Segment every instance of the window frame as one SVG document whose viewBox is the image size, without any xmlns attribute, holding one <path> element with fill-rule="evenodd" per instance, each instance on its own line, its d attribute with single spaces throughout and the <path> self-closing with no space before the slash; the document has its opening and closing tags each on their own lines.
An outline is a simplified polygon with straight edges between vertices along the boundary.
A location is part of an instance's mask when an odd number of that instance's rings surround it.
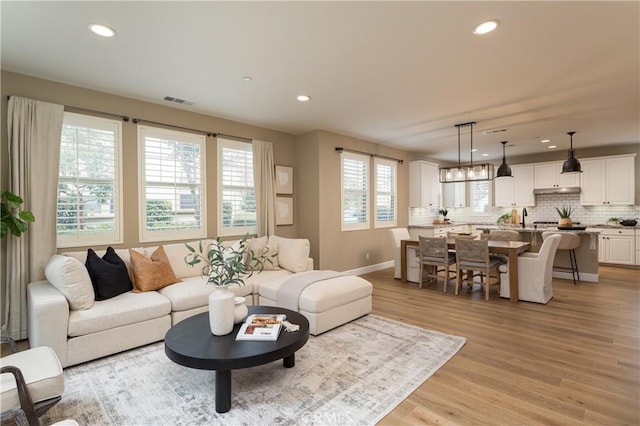
<svg viewBox="0 0 640 426">
<path fill-rule="evenodd" d="M 370 229 L 370 213 L 371 209 L 370 207 L 371 195 L 370 197 L 371 175 L 370 156 L 349 152 L 342 152 L 340 160 L 341 174 L 341 207 L 340 211 L 341 217 L 341 231 L 350 231 Z M 362 162 L 366 166 L 366 170 L 364 174 L 365 180 L 365 188 L 360 191 L 365 197 L 364 204 L 365 209 L 364 214 L 365 218 L 365 222 L 349 223 L 345 222 L 345 212 L 346 208 L 345 199 L 346 194 L 345 185 L 345 160 L 356 161 Z"/>
<path fill-rule="evenodd" d="M 374 157 L 373 166 L 374 177 L 373 181 L 374 185 L 374 228 L 380 228 L 397 227 L 398 207 L 397 199 L 398 195 L 397 187 L 398 173 L 398 166 L 397 161 L 376 157 Z M 378 220 L 378 208 L 379 206 L 378 199 L 380 195 L 391 196 L 393 200 L 393 220 Z M 378 167 L 380 165 L 390 167 L 392 171 L 392 179 L 393 179 L 391 192 L 381 192 L 378 187 Z"/>
<path fill-rule="evenodd" d="M 493 196 L 493 186 L 490 181 L 477 181 L 469 181 L 468 191 L 470 195 L 469 202 L 469 206 L 474 214 L 478 213 L 479 214 L 486 213 L 490 213 L 493 203 L 492 204 Z M 487 202 L 482 210 L 478 207 L 480 207 L 476 202 L 480 199 L 476 195 L 481 191 L 475 186 L 482 186 L 486 187 L 486 197 L 485 199 Z"/>
<path fill-rule="evenodd" d="M 240 150 L 250 152 L 252 160 L 251 164 L 253 179 L 253 189 L 255 197 L 255 176 L 253 166 L 253 146 L 251 142 L 246 142 L 218 137 L 217 140 L 217 166 L 218 180 L 217 223 L 217 232 L 218 236 L 223 237 L 239 236 L 249 234 L 257 234 L 257 223 L 254 225 L 224 227 L 224 186 L 223 172 L 224 174 L 223 153 L 225 148 Z M 257 205 L 256 207 L 256 221 L 257 219 Z"/>
<path fill-rule="evenodd" d="M 123 230 L 123 197 L 122 193 L 123 179 L 122 151 L 123 147 L 122 121 L 65 111 L 63 117 L 63 126 L 71 125 L 114 132 L 114 147 L 113 200 L 114 204 L 113 211 L 113 217 L 114 228 L 113 232 L 103 233 L 92 233 L 68 235 L 59 234 L 57 228 L 58 203 L 56 201 L 56 248 L 66 248 L 93 245 L 103 245 L 120 244 L 124 243 Z M 60 183 L 60 175 L 61 153 L 59 153 L 58 180 L 58 186 Z M 86 180 L 95 180 L 87 178 Z"/>
<path fill-rule="evenodd" d="M 139 242 L 157 242 L 192 239 L 202 239 L 207 237 L 207 208 L 206 185 L 206 169 L 205 165 L 206 155 L 206 135 L 184 132 L 162 128 L 143 125 L 138 125 L 137 132 L 138 164 L 138 186 Z M 146 208 L 147 204 L 146 189 L 147 185 L 146 178 L 146 161 L 145 152 L 147 136 L 159 139 L 178 141 L 182 143 L 199 145 L 200 149 L 200 227 L 191 229 L 180 229 L 174 228 L 166 230 L 149 231 L 146 226 L 147 220 Z M 178 198 L 174 212 L 180 210 Z"/>
</svg>

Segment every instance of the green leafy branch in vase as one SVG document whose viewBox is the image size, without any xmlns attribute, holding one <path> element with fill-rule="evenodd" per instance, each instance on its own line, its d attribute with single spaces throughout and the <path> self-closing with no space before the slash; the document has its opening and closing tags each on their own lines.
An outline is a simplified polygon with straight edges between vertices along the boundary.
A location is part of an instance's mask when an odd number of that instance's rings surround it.
<svg viewBox="0 0 640 426">
<path fill-rule="evenodd" d="M 185 243 L 186 248 L 191 252 L 184 259 L 188 265 L 193 266 L 203 263 L 201 275 L 207 277 L 207 283 L 222 287 L 234 284 L 244 285 L 244 280 L 250 278 L 255 272 L 259 273 L 263 271 L 265 263 L 273 264 L 272 258 L 277 256 L 277 252 L 267 256 L 269 250 L 266 246 L 257 254 L 249 246 L 249 234 L 246 234 L 238 243 L 225 247 L 219 238 L 206 245 L 200 240 L 197 248 Z"/>
</svg>

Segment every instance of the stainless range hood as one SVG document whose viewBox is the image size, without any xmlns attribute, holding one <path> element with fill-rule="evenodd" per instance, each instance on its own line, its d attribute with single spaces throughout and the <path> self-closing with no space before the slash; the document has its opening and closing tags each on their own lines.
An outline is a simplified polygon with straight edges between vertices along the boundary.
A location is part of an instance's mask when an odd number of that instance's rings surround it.
<svg viewBox="0 0 640 426">
<path fill-rule="evenodd" d="M 581 192 L 581 187 L 558 187 L 556 188 L 542 188 L 534 189 L 534 194 L 577 194 Z"/>
</svg>

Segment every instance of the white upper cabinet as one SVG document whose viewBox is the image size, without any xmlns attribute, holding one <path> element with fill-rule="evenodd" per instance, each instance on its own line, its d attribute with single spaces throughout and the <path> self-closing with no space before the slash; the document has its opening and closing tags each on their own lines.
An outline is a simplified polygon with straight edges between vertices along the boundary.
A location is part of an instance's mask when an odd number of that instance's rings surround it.
<svg viewBox="0 0 640 426">
<path fill-rule="evenodd" d="M 409 166 L 409 207 L 439 207 L 440 187 L 438 171 L 438 165 L 422 161 L 410 161 Z"/>
<path fill-rule="evenodd" d="M 592 158 L 580 160 L 583 173 L 580 174 L 581 182 L 581 205 L 633 205 L 635 196 L 635 155 L 622 155 L 617 156 L 598 158 Z"/>
<path fill-rule="evenodd" d="M 533 192 L 534 186 L 534 165 L 517 165 L 511 167 L 513 177 L 503 177 L 494 179 L 494 205 L 498 207 L 513 207 L 517 206 L 522 207 L 535 205 L 535 197 Z"/>
<path fill-rule="evenodd" d="M 443 183 L 443 203 L 444 207 L 466 207 L 466 182 L 456 182 L 452 183 Z"/>
<path fill-rule="evenodd" d="M 534 189 L 543 189 L 567 187 L 580 187 L 580 178 L 579 173 L 561 173 L 562 169 L 563 161 L 558 162 L 540 163 L 534 164 Z"/>
</svg>

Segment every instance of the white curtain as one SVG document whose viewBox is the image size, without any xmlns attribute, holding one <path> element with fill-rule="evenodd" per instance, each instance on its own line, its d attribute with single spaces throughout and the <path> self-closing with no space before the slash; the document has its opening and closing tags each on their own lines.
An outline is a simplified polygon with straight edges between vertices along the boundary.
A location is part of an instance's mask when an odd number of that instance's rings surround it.
<svg viewBox="0 0 640 426">
<path fill-rule="evenodd" d="M 258 236 L 271 235 L 275 235 L 276 231 L 275 208 L 275 169 L 273 155 L 273 143 L 264 141 L 253 140 L 252 146 L 253 151 L 254 184 L 256 196 L 257 230 Z"/>
<path fill-rule="evenodd" d="M 23 208 L 32 212 L 35 217 L 35 222 L 29 224 L 28 232 L 19 237 L 7 234 L 7 264 L 4 315 L 2 327 L 4 334 L 19 340 L 27 337 L 27 300 L 26 289 L 28 284 L 33 281 L 44 279 L 44 267 L 56 249 L 56 222 L 57 188 L 60 142 L 64 110 L 63 106 L 12 96 L 9 101 L 7 119 L 9 158 L 9 191 L 21 197 L 24 201 Z"/>
</svg>

